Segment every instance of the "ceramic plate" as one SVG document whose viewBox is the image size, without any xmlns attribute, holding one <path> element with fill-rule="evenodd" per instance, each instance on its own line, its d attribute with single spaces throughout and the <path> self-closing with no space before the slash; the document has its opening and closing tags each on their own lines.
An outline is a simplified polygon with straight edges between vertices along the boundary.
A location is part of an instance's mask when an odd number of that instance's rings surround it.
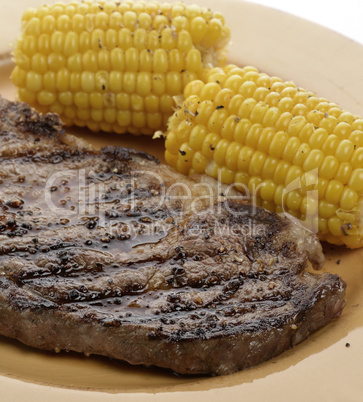
<svg viewBox="0 0 363 402">
<path fill-rule="evenodd" d="M 363 250 L 348 250 L 324 245 L 327 259 L 325 270 L 341 275 L 348 285 L 347 292 L 348 303 L 341 317 L 313 335 L 301 344 L 276 358 L 250 369 L 228 376 L 211 378 L 199 377 L 181 378 L 162 370 L 137 368 L 114 362 L 102 357 L 87 358 L 73 353 L 50 353 L 38 351 L 24 346 L 18 342 L 0 337 L 0 379 L 1 401 L 78 401 L 86 399 L 90 401 L 183 401 L 187 400 L 210 401 L 232 400 L 275 401 L 293 400 L 297 401 L 362 401 L 363 389 L 361 378 L 363 350 Z M 245 2 L 229 0 L 198 0 L 199 4 L 223 12 L 231 29 L 233 42 L 230 47 L 230 61 L 240 65 L 251 64 L 264 71 L 287 80 L 293 80 L 300 86 L 307 88 L 355 113 L 363 114 L 363 49 L 360 45 L 324 28 L 280 12 Z M 35 6 L 43 4 L 43 0 L 19 0 L 13 3 L 7 2 L 0 17 L 0 93 L 5 97 L 14 98 L 14 89 L 9 79 L 12 66 L 8 56 L 9 44 L 19 31 L 20 19 L 23 10 L 31 4 Z M 163 152 L 163 143 L 140 137 L 109 135 L 95 135 L 83 130 L 73 130 L 76 134 L 84 137 L 97 146 L 109 144 L 131 146 L 162 156 Z"/>
</svg>

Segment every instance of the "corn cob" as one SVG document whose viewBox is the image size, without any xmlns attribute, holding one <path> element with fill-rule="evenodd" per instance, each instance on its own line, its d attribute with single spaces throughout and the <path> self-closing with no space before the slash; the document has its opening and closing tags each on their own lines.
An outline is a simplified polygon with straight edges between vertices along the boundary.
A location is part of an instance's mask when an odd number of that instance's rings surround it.
<svg viewBox="0 0 363 402">
<path fill-rule="evenodd" d="M 217 68 L 206 71 L 203 81 L 197 80 L 188 84 L 184 91 L 184 100 L 170 120 L 167 134 L 165 157 L 169 164 L 184 174 L 206 173 L 255 197 L 256 202 L 267 209 L 277 212 L 287 212 L 319 235 L 320 239 L 335 244 L 344 244 L 350 248 L 363 246 L 363 232 L 361 218 L 363 202 L 363 118 L 342 110 L 339 106 L 298 87 L 293 82 L 284 82 L 278 78 L 269 76 L 252 67 L 239 68 L 233 65 L 229 65 L 224 68 Z"/>
<path fill-rule="evenodd" d="M 22 17 L 23 32 L 17 42 L 13 57 L 16 65 L 11 76 L 12 81 L 18 88 L 18 98 L 35 107 L 42 112 L 57 112 L 67 125 L 86 126 L 93 131 L 124 132 L 151 134 L 165 127 L 174 107 L 174 96 L 181 95 L 186 84 L 192 80 L 199 78 L 203 67 L 222 65 L 226 58 L 225 48 L 230 39 L 230 33 L 221 14 L 196 6 L 187 6 L 181 3 L 134 2 L 128 0 L 120 2 L 96 1 L 86 0 L 81 2 L 73 1 L 66 5 L 62 3 L 27 10 Z"/>
</svg>

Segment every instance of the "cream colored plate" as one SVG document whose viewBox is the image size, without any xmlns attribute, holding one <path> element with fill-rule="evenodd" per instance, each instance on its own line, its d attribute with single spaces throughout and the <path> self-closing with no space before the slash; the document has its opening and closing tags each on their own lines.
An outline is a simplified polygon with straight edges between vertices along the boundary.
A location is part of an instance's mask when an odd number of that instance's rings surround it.
<svg viewBox="0 0 363 402">
<path fill-rule="evenodd" d="M 17 342 L 0 337 L 0 385 L 2 401 L 81 401 L 114 401 L 118 400 L 139 401 L 182 401 L 186 400 L 211 401 L 230 400 L 237 401 L 307 401 L 363 401 L 363 384 L 361 377 L 363 366 L 363 249 L 354 251 L 326 246 L 326 270 L 340 274 L 348 283 L 348 303 L 342 316 L 295 348 L 270 361 L 253 368 L 230 376 L 213 378 L 180 378 L 161 370 L 136 368 L 95 357 L 88 358 L 70 353 L 55 354 L 38 351 L 24 346 Z M 363 90 L 363 47 L 333 32 L 303 20 L 269 9 L 244 2 L 229 0 L 199 0 L 198 3 L 223 12 L 232 31 L 233 43 L 230 50 L 230 61 L 241 64 L 252 64 L 269 73 L 293 80 L 299 85 L 308 88 L 354 112 L 362 114 Z M 9 44 L 18 32 L 20 16 L 26 6 L 44 4 L 43 0 L 19 0 L 6 3 L 1 15 L 0 34 L 0 53 L 4 55 L 9 51 Z M 73 130 L 78 134 L 86 137 L 97 146 L 109 144 L 132 146 L 162 156 L 164 145 L 149 138 L 109 135 L 96 136 L 83 130 Z M 0 91 L 3 96 L 14 98 L 14 89 L 10 82 L 11 62 L 3 58 L 0 67 Z"/>
</svg>

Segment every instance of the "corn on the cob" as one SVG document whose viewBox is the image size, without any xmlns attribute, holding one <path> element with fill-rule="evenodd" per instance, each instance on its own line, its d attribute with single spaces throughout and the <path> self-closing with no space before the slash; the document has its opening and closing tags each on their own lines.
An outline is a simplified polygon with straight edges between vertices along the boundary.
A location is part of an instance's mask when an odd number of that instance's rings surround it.
<svg viewBox="0 0 363 402">
<path fill-rule="evenodd" d="M 174 4 L 125 0 L 121 2 L 85 0 L 81 2 L 75 1 L 65 4 L 61 3 L 27 10 L 22 17 L 23 32 L 18 40 L 14 54 L 15 67 L 11 77 L 13 82 L 18 88 L 18 98 L 44 112 L 57 112 L 67 125 L 87 126 L 94 131 L 100 130 L 121 133 L 125 132 L 151 134 L 160 129 L 165 128 L 167 119 L 172 114 L 174 103 L 173 97 L 182 94 L 185 85 L 192 80 L 199 78 L 203 67 L 223 64 L 226 58 L 225 47 L 229 41 L 230 33 L 221 14 L 196 6 L 187 6 L 181 3 Z"/>
<path fill-rule="evenodd" d="M 361 217 L 363 202 L 363 118 L 353 115 L 330 102 L 279 78 L 269 76 L 252 67 L 239 68 L 230 64 L 223 69 L 217 68 L 207 71 L 203 81 L 197 80 L 188 84 L 184 92 L 184 102 L 171 118 L 167 134 L 165 158 L 169 164 L 184 174 L 205 173 L 255 196 L 258 204 L 275 212 L 286 211 L 299 219 L 319 234 L 320 239 L 335 244 L 344 244 L 351 248 L 363 246 L 363 231 Z"/>
</svg>

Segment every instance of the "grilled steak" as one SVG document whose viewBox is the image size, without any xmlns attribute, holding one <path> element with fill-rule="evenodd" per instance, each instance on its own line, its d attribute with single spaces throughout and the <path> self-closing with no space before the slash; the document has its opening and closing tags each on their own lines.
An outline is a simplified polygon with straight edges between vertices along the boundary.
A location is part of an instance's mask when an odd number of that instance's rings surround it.
<svg viewBox="0 0 363 402">
<path fill-rule="evenodd" d="M 110 147 L 97 151 L 64 132 L 57 115 L 40 116 L 26 105 L 1 99 L 0 180 L 0 333 L 37 348 L 48 350 L 72 350 L 89 354 L 100 354 L 135 364 L 152 365 L 169 368 L 179 373 L 200 374 L 228 374 L 269 359 L 304 340 L 308 335 L 340 315 L 345 303 L 345 284 L 338 276 L 327 273 L 314 275 L 304 271 L 309 259 L 317 269 L 324 263 L 321 247 L 316 237 L 287 219 L 252 206 L 242 200 L 223 197 L 217 183 L 200 177 L 193 180 L 178 174 L 148 154 L 129 149 Z"/>
</svg>

